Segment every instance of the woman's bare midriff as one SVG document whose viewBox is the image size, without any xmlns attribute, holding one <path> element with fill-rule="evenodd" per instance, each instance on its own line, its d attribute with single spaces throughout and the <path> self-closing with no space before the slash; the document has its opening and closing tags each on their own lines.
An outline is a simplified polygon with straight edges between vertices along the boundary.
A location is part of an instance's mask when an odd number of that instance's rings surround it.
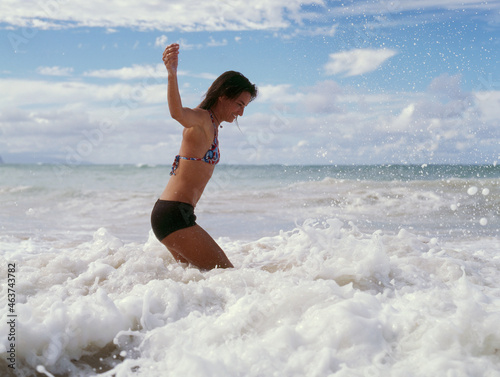
<svg viewBox="0 0 500 377">
<path fill-rule="evenodd" d="M 167 200 L 183 202 L 190 204 L 195 207 L 213 173 L 215 166 L 202 161 L 181 160 L 178 167 L 174 175 L 171 176 L 164 191 L 163 192 L 160 197 L 161 200 Z"/>
</svg>

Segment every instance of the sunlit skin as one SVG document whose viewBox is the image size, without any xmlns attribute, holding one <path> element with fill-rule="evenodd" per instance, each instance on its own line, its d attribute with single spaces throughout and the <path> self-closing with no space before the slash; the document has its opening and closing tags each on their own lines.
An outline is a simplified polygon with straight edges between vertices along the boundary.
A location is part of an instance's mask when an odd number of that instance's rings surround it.
<svg viewBox="0 0 500 377">
<path fill-rule="evenodd" d="M 164 50 L 163 59 L 168 72 L 167 98 L 171 116 L 184 127 L 182 140 L 179 155 L 202 158 L 210 147 L 214 138 L 214 128 L 208 111 L 200 108 L 191 108 L 183 107 L 178 88 L 177 75 L 179 44 L 171 44 Z M 177 261 L 194 265 L 201 269 L 228 268 L 233 266 L 221 248 L 206 231 L 196 224 L 195 226 L 190 227 L 179 230 L 167 236 L 162 242 L 172 254 Z M 213 173 L 215 166 L 201 161 L 181 160 L 175 175 L 171 176 L 164 191 L 159 199 L 188 203 L 195 207 Z M 251 95 L 247 92 L 243 92 L 236 98 L 219 97 L 217 102 L 211 109 L 217 125 L 223 122 L 233 122 L 237 116 L 243 116 L 245 108 L 251 100 Z"/>
</svg>

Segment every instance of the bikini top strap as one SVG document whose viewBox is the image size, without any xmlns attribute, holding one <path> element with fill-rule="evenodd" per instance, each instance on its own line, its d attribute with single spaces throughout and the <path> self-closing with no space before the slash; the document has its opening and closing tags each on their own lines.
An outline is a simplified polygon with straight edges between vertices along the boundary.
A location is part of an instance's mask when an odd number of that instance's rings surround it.
<svg viewBox="0 0 500 377">
<path fill-rule="evenodd" d="M 215 121 L 213 113 L 211 110 L 208 110 L 212 123 L 214 127 L 214 132 L 217 137 L 217 130 L 218 128 Z"/>
</svg>

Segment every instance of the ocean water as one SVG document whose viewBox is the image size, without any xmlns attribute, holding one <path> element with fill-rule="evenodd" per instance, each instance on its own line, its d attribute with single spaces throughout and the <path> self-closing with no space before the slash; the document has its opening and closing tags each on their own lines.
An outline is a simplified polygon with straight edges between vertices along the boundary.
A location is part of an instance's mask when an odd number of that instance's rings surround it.
<svg viewBox="0 0 500 377">
<path fill-rule="evenodd" d="M 500 376 L 500 166 L 239 166 L 219 165 L 196 211 L 198 223 L 214 236 L 236 268 L 203 272 L 178 264 L 150 232 L 149 214 L 168 178 L 169 166 L 0 165 L 0 336 L 0 376 L 265 376 L 407 376 Z"/>
</svg>

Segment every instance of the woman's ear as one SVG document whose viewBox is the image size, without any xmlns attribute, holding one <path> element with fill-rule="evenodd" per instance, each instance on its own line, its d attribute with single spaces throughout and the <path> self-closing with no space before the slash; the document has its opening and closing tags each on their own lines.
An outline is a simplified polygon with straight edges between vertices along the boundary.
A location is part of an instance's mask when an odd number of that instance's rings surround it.
<svg viewBox="0 0 500 377">
<path fill-rule="evenodd" d="M 223 95 L 221 96 L 219 96 L 218 99 L 217 103 L 221 104 L 225 104 L 223 103 L 227 102 L 227 98 L 228 100 L 227 96 Z"/>
</svg>

